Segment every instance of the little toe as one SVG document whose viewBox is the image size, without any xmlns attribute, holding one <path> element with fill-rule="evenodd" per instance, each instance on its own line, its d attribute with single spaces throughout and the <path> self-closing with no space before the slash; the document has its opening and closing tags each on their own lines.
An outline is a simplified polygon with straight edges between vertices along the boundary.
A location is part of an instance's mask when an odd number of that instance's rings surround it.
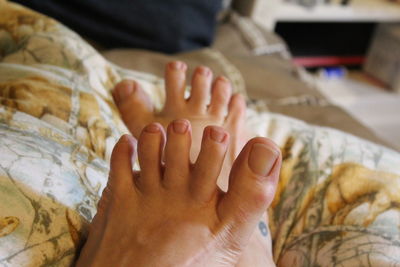
<svg viewBox="0 0 400 267">
<path fill-rule="evenodd" d="M 139 84 L 134 81 L 130 80 L 123 80 L 114 87 L 113 94 L 114 100 L 120 112 L 122 118 L 124 122 L 128 128 L 135 137 L 139 136 L 142 129 L 148 122 L 152 120 L 153 112 L 154 110 L 151 101 L 147 95 L 142 89 Z"/>
<path fill-rule="evenodd" d="M 173 188 L 180 187 L 184 186 L 188 184 L 187 180 L 189 175 L 190 161 L 191 132 L 191 127 L 189 121 L 183 119 L 179 119 L 174 121 L 168 126 L 167 133 L 167 140 L 165 150 L 165 167 L 163 183 L 165 188 Z"/>
<path fill-rule="evenodd" d="M 197 112 L 204 113 L 207 109 L 207 105 L 209 100 L 210 90 L 212 79 L 212 73 L 210 69 L 203 66 L 201 66 L 196 69 L 192 79 L 191 87 L 191 93 L 189 101 L 190 108 Z"/>
<path fill-rule="evenodd" d="M 200 153 L 194 166 L 193 175 L 193 179 L 190 186 L 190 189 L 195 198 L 200 201 L 207 202 L 212 198 L 217 188 L 216 182 L 222 168 L 225 155 L 228 147 L 229 139 L 229 135 L 222 127 L 212 126 L 207 126 L 204 130 Z"/>
<path fill-rule="evenodd" d="M 112 153 L 111 157 L 110 168 L 110 172 L 108 184 L 108 190 L 115 192 L 115 195 L 123 195 L 131 192 L 135 185 L 133 175 L 133 165 L 132 165 L 136 158 L 136 140 L 132 136 L 128 135 L 123 135 L 119 140 L 115 146 Z"/>
<path fill-rule="evenodd" d="M 161 180 L 161 164 L 162 152 L 164 147 L 165 139 L 164 133 L 162 125 L 155 123 L 151 123 L 145 127 L 140 136 L 138 143 L 138 151 L 139 161 L 141 169 L 141 173 L 140 177 L 137 182 L 139 188 L 144 192 L 151 192 L 159 188 Z"/>
<path fill-rule="evenodd" d="M 229 187 L 228 191 L 222 200 L 218 208 L 221 218 L 228 220 L 232 223 L 231 230 L 238 240 L 243 239 L 247 239 L 253 231 L 260 218 L 271 203 L 274 197 L 279 177 L 282 158 L 279 148 L 269 139 L 257 137 L 249 141 L 243 149 L 234 163 L 230 174 Z"/>
<path fill-rule="evenodd" d="M 184 96 L 186 85 L 186 74 L 187 66 L 184 62 L 178 61 L 174 61 L 166 64 L 165 77 L 166 99 L 165 109 L 172 109 L 178 107 L 178 108 L 183 106 L 185 102 Z"/>
<path fill-rule="evenodd" d="M 224 77 L 221 76 L 216 79 L 213 85 L 212 91 L 212 95 L 210 104 L 209 109 L 209 113 L 218 117 L 223 117 L 227 111 L 227 107 L 230 99 L 232 90 L 231 87 L 229 80 Z"/>
</svg>

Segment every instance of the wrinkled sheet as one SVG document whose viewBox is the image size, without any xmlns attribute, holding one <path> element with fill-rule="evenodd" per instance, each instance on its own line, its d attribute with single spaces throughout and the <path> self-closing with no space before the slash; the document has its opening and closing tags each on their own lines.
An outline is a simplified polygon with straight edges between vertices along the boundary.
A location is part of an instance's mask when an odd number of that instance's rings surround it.
<svg viewBox="0 0 400 267">
<path fill-rule="evenodd" d="M 108 62 L 76 34 L 55 21 L 14 4 L 0 0 L 0 196 L 0 264 L 4 266 L 70 266 L 84 240 L 91 220 L 96 212 L 96 204 L 107 181 L 110 151 L 120 135 L 127 132 L 114 105 L 110 92 L 115 83 L 124 78 L 136 79 L 149 95 L 158 109 L 163 105 L 165 97 L 162 78 L 142 72 L 125 70 Z M 400 263 L 400 193 L 400 155 L 395 151 L 334 129 L 314 126 L 293 118 L 269 112 L 261 105 L 253 105 L 247 111 L 247 126 L 258 135 L 272 138 L 282 149 L 284 161 L 277 194 L 269 211 L 271 235 L 273 239 L 275 261 L 282 266 L 359 266 L 392 266 Z"/>
</svg>

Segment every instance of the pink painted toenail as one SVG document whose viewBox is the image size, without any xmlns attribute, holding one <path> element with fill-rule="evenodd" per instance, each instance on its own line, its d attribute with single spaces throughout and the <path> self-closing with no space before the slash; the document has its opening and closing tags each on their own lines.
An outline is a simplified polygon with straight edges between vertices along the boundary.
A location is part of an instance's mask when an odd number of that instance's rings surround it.
<svg viewBox="0 0 400 267">
<path fill-rule="evenodd" d="M 147 127 L 146 125 L 145 131 L 149 133 L 156 133 L 160 132 L 160 129 L 158 125 L 153 123 L 151 125 L 150 123 Z"/>
<path fill-rule="evenodd" d="M 202 67 L 202 65 L 200 68 L 199 66 L 197 70 L 199 74 L 206 76 L 210 75 L 211 71 L 206 67 Z"/>
<path fill-rule="evenodd" d="M 173 122 L 173 128 L 175 133 L 182 134 L 186 133 L 187 129 L 188 129 L 188 125 L 186 121 L 181 120 L 177 120 Z"/>
<path fill-rule="evenodd" d="M 221 143 L 225 140 L 226 136 L 226 133 L 223 131 L 218 129 L 212 128 L 210 132 L 210 135 L 211 139 L 217 142 Z"/>
<path fill-rule="evenodd" d="M 133 93 L 136 87 L 136 84 L 133 82 L 124 82 L 122 86 L 118 87 L 118 94 L 120 99 L 118 100 L 122 101 L 127 97 Z"/>
<path fill-rule="evenodd" d="M 268 176 L 272 169 L 279 155 L 279 152 L 262 143 L 256 143 L 252 146 L 248 161 L 249 166 L 252 171 L 256 174 L 262 176 Z"/>
<path fill-rule="evenodd" d="M 184 63 L 179 61 L 177 61 L 169 63 L 169 67 L 173 70 L 183 70 L 185 68 L 185 64 Z"/>
</svg>

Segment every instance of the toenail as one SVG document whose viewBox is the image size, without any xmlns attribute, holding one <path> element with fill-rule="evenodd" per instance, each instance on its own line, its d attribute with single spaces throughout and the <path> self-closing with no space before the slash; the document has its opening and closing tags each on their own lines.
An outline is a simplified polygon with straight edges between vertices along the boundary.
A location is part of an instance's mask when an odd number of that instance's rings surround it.
<svg viewBox="0 0 400 267">
<path fill-rule="evenodd" d="M 252 146 L 248 161 L 249 166 L 252 171 L 256 174 L 262 176 L 268 176 L 272 169 L 279 155 L 279 152 L 263 143 L 256 143 L 252 145 Z"/>
<path fill-rule="evenodd" d="M 199 74 L 206 76 L 210 75 L 211 72 L 210 69 L 209 69 L 205 67 L 199 67 L 197 71 L 198 71 Z"/>
<path fill-rule="evenodd" d="M 128 135 L 126 134 L 124 134 L 120 139 L 121 142 L 130 142 L 130 139 Z"/>
<path fill-rule="evenodd" d="M 221 143 L 225 140 L 226 134 L 224 131 L 217 129 L 212 128 L 210 132 L 210 135 L 211 139 L 217 142 Z"/>
<path fill-rule="evenodd" d="M 186 121 L 178 120 L 173 122 L 173 128 L 175 133 L 182 134 L 186 133 L 187 129 L 188 129 L 188 125 Z"/>
<path fill-rule="evenodd" d="M 219 76 L 221 77 L 218 77 L 217 81 L 220 82 L 224 83 L 228 83 L 230 81 L 228 79 L 223 76 Z"/>
<path fill-rule="evenodd" d="M 174 61 L 176 62 L 171 62 L 169 65 L 170 68 L 174 70 L 183 70 L 185 68 L 185 64 L 184 63 L 179 61 Z"/>
<path fill-rule="evenodd" d="M 135 89 L 136 85 L 134 82 L 124 82 L 124 84 L 123 85 L 118 87 L 118 94 L 120 99 L 118 100 L 122 101 L 127 97 L 132 94 Z"/>
<path fill-rule="evenodd" d="M 146 125 L 145 131 L 149 133 L 156 133 L 160 132 L 160 129 L 158 125 L 153 123 L 154 124 L 151 124 L 147 126 Z"/>
<path fill-rule="evenodd" d="M 120 142 L 125 143 L 134 143 L 136 142 L 136 138 L 135 140 L 131 135 L 125 134 L 120 138 Z"/>
</svg>

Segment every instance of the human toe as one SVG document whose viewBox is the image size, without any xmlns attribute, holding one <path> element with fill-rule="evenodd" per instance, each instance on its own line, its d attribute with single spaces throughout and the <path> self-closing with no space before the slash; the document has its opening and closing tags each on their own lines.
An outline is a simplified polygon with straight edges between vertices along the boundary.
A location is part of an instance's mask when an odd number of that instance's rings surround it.
<svg viewBox="0 0 400 267">
<path fill-rule="evenodd" d="M 229 134 L 221 127 L 213 126 L 209 126 L 204 129 L 201 147 L 199 155 L 194 166 L 192 183 L 191 184 L 191 191 L 197 200 L 208 202 L 214 194 L 217 187 L 216 182 L 222 168 L 229 141 Z"/>
<path fill-rule="evenodd" d="M 187 66 L 184 62 L 178 61 L 174 61 L 166 64 L 165 75 L 166 101 L 166 104 L 164 109 L 168 110 L 177 108 L 181 108 L 185 102 L 184 96 L 186 85 L 186 74 Z"/>
<path fill-rule="evenodd" d="M 233 126 L 237 126 L 234 128 L 241 127 L 242 127 L 246 115 L 246 102 L 243 96 L 239 94 L 234 94 L 231 98 L 229 102 L 228 109 L 228 114 L 226 118 L 226 122 Z"/>
<path fill-rule="evenodd" d="M 124 122 L 135 137 L 138 137 L 142 129 L 151 119 L 153 115 L 154 110 L 151 101 L 148 96 L 143 90 L 137 82 L 130 80 L 124 80 L 116 85 L 112 93 L 115 102 L 120 112 L 122 118 Z"/>
<path fill-rule="evenodd" d="M 192 82 L 192 86 L 191 93 L 189 101 L 190 108 L 197 112 L 204 113 L 207 109 L 207 103 L 209 100 L 210 90 L 212 79 L 212 71 L 208 68 L 204 66 L 199 66 L 195 71 L 193 75 Z"/>
<path fill-rule="evenodd" d="M 132 136 L 128 135 L 123 135 L 119 140 L 115 146 L 112 153 L 110 163 L 110 173 L 108 183 L 104 191 L 116 196 L 120 196 L 122 198 L 131 194 L 132 194 L 132 190 L 135 186 L 133 171 L 133 163 L 136 158 L 136 140 Z"/>
<path fill-rule="evenodd" d="M 164 147 L 165 139 L 165 134 L 162 126 L 158 123 L 151 123 L 144 128 L 140 136 L 138 143 L 138 156 L 141 169 L 141 174 L 138 180 L 138 185 L 143 192 L 151 192 L 158 189 L 160 185 L 162 174 L 161 167 L 162 152 Z"/>
<path fill-rule="evenodd" d="M 257 137 L 251 140 L 247 143 L 235 161 L 230 176 L 228 192 L 224 197 L 219 208 L 222 217 L 233 221 L 236 226 L 234 228 L 238 233 L 238 238 L 243 237 L 249 237 L 253 230 L 259 219 L 271 203 L 274 197 L 279 176 L 282 158 L 279 148 L 269 139 Z"/>
<path fill-rule="evenodd" d="M 172 188 L 181 187 L 187 185 L 188 181 L 189 172 L 190 166 L 190 158 L 191 136 L 191 126 L 189 121 L 182 119 L 178 119 L 170 123 L 167 129 L 167 140 L 165 149 L 164 154 L 165 152 L 165 169 L 163 183 L 166 188 Z"/>
<path fill-rule="evenodd" d="M 216 79 L 213 85 L 212 91 L 212 95 L 210 104 L 209 109 L 210 114 L 214 115 L 218 117 L 222 117 L 226 114 L 228 104 L 231 96 L 231 85 L 229 81 L 229 80 L 222 76 Z"/>
</svg>

